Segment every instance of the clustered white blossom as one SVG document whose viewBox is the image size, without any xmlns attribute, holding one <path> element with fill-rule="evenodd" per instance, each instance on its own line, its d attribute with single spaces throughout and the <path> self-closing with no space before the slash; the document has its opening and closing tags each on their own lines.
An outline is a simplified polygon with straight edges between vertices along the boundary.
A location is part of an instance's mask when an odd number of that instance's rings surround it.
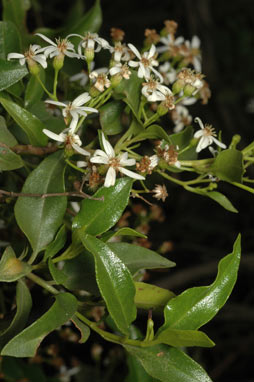
<svg viewBox="0 0 254 382">
<path fill-rule="evenodd" d="M 7 60 L 18 59 L 21 66 L 27 63 L 29 68 L 39 63 L 45 70 L 49 58 L 59 58 L 63 60 L 65 56 L 87 61 L 88 69 L 69 77 L 70 82 L 79 81 L 81 86 L 85 87 L 89 80 L 98 93 L 102 93 L 113 85 L 113 78 L 129 80 L 133 72 L 132 68 L 137 70 L 137 76 L 143 80 L 141 91 L 147 102 L 155 103 L 159 102 L 166 108 L 166 112 L 170 111 L 172 119 L 175 124 L 174 132 L 179 132 L 193 120 L 186 107 L 196 102 L 198 98 L 197 94 L 203 85 L 201 70 L 200 40 L 195 35 L 191 41 L 185 40 L 182 36 L 175 38 L 176 23 L 169 20 L 167 26 L 168 34 L 159 38 L 159 47 L 155 46 L 157 42 L 151 43 L 147 51 L 140 53 L 133 44 L 126 44 L 116 40 L 113 47 L 97 34 L 88 32 L 82 36 L 78 34 L 69 34 L 66 38 L 53 40 L 40 33 L 35 34 L 50 45 L 44 47 L 34 44 L 24 54 L 18 53 L 8 53 Z M 102 132 L 102 140 L 103 150 L 98 149 L 92 154 L 81 147 L 82 143 L 78 131 L 80 118 L 85 119 L 89 113 L 99 113 L 96 108 L 89 106 L 92 96 L 87 92 L 83 92 L 71 102 L 48 99 L 46 103 L 60 108 L 67 126 L 59 135 L 47 129 L 42 130 L 48 137 L 60 143 L 64 144 L 65 148 L 72 149 L 76 152 L 89 158 L 91 164 L 105 165 L 106 171 L 104 186 L 109 187 L 115 185 L 116 177 L 118 172 L 137 180 L 144 180 L 145 176 L 125 168 L 136 164 L 136 160 L 128 157 L 127 151 L 116 154 L 110 143 Z M 194 134 L 194 138 L 198 139 L 196 151 L 198 152 L 214 143 L 223 148 L 227 147 L 217 139 L 212 126 L 204 125 L 199 117 L 194 120 L 199 123 L 201 129 Z M 184 90 L 179 91 L 178 96 L 182 100 L 175 106 L 175 95 L 169 87 L 180 78 L 187 83 L 195 86 L 194 96 L 183 97 Z M 187 68 L 179 69 L 167 60 L 159 66 L 158 54 L 168 54 L 174 57 L 180 53 L 186 66 L 190 63 L 194 68 L 196 73 Z M 109 68 L 95 69 L 94 54 L 102 49 L 106 49 L 111 55 L 111 64 Z M 80 38 L 76 53 L 75 47 L 70 40 L 73 36 Z M 148 172 L 158 165 L 158 158 L 156 155 L 150 158 L 151 163 L 155 163 Z M 78 161 L 77 165 L 81 167 L 88 166 L 88 161 Z M 180 167 L 180 163 L 175 155 L 173 166 Z"/>
</svg>

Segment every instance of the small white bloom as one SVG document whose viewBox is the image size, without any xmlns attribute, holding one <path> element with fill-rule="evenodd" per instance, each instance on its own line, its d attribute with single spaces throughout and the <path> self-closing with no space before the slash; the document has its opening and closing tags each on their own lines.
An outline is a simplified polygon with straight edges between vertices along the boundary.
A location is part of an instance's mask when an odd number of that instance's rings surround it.
<svg viewBox="0 0 254 382">
<path fill-rule="evenodd" d="M 129 79 L 131 75 L 131 72 L 127 64 L 123 64 L 119 62 L 118 62 L 111 68 L 110 68 L 109 72 L 111 76 L 113 76 L 117 74 L 119 74 L 125 79 Z"/>
<path fill-rule="evenodd" d="M 116 156 L 113 148 L 110 143 L 106 139 L 102 132 L 102 140 L 103 146 L 105 151 L 99 149 L 95 151 L 94 156 L 90 160 L 91 163 L 105 164 L 109 166 L 106 176 L 104 184 L 105 188 L 106 187 L 114 186 L 116 179 L 116 175 L 117 171 L 118 171 L 125 175 L 135 179 L 144 180 L 144 177 L 136 173 L 125 168 L 125 166 L 132 166 L 136 164 L 136 159 L 128 159 L 128 154 L 129 153 L 125 152 Z"/>
<path fill-rule="evenodd" d="M 169 88 L 157 81 L 152 78 L 146 80 L 146 82 L 142 84 L 143 88 L 142 89 L 142 94 L 146 97 L 149 102 L 164 101 L 167 95 L 173 95 L 173 94 Z"/>
<path fill-rule="evenodd" d="M 110 50 L 113 55 L 113 60 L 117 62 L 124 61 L 129 61 L 131 57 L 130 58 L 130 54 L 126 45 L 121 43 L 122 42 L 117 42 L 113 48 L 112 46 Z"/>
<path fill-rule="evenodd" d="M 216 133 L 214 131 L 214 127 L 213 129 L 211 125 L 204 125 L 200 118 L 196 117 L 195 120 L 199 125 L 201 129 L 197 131 L 194 135 L 194 138 L 199 138 L 199 142 L 196 149 L 196 152 L 199 152 L 214 143 L 215 143 L 220 147 L 225 149 L 226 145 L 221 142 L 217 139 L 214 137 L 216 137 Z"/>
<path fill-rule="evenodd" d="M 95 71 L 92 71 L 89 76 L 91 79 L 95 80 L 94 87 L 101 92 L 105 91 L 105 87 L 108 88 L 111 86 L 111 83 L 106 74 L 107 68 L 102 68 Z"/>
<path fill-rule="evenodd" d="M 169 51 L 169 52 L 173 51 L 177 48 L 179 48 L 182 43 L 183 45 L 184 39 L 182 36 L 177 37 L 176 39 L 170 34 L 166 35 L 168 36 L 162 37 L 161 37 L 160 41 L 164 46 L 157 47 L 156 49 L 158 53 L 163 53 Z"/>
<path fill-rule="evenodd" d="M 79 56 L 75 51 L 74 46 L 67 38 L 65 39 L 56 39 L 56 42 L 54 42 L 46 36 L 40 33 L 36 33 L 36 35 L 40 37 L 51 45 L 48 46 L 40 49 L 44 52 L 44 53 L 47 58 L 48 56 L 52 58 L 59 55 L 67 56 L 73 58 L 73 57 L 78 58 L 80 58 L 80 54 Z"/>
<path fill-rule="evenodd" d="M 140 61 L 136 61 L 130 60 L 129 62 L 129 66 L 134 67 L 138 67 L 138 77 L 141 78 L 149 79 L 151 74 L 151 71 L 159 78 L 162 83 L 163 79 L 160 73 L 155 69 L 154 70 L 154 66 L 158 66 L 159 64 L 157 60 L 155 60 L 156 49 L 155 45 L 152 44 L 150 49 L 148 52 L 144 52 L 142 56 L 136 48 L 136 47 L 131 44 L 128 44 L 129 47 L 139 60 Z"/>
<path fill-rule="evenodd" d="M 188 40 L 186 40 L 183 46 L 183 50 L 180 52 L 184 55 L 182 56 L 187 56 L 187 57 L 192 64 L 193 64 L 194 68 L 197 72 L 201 72 L 202 71 L 201 64 L 200 42 L 200 40 L 197 36 L 193 36 L 191 42 Z"/>
<path fill-rule="evenodd" d="M 87 83 L 89 79 L 89 77 L 87 73 L 88 72 L 83 71 L 81 72 L 76 74 L 70 77 L 69 80 L 70 82 L 74 82 L 79 81 L 80 86 L 84 87 Z"/>
<path fill-rule="evenodd" d="M 78 46 L 78 52 L 81 57 L 82 55 L 82 48 L 86 50 L 87 49 L 91 51 L 98 52 L 103 48 L 104 49 L 111 49 L 110 44 L 104 39 L 100 37 L 99 37 L 97 33 L 92 33 L 88 32 L 83 36 L 79 34 L 71 34 L 67 36 L 67 38 L 75 36 L 81 38 L 81 41 Z"/>
<path fill-rule="evenodd" d="M 84 92 L 76 98 L 71 102 L 67 104 L 63 102 L 56 101 L 50 100 L 46 100 L 47 103 L 62 107 L 64 107 L 62 111 L 64 118 L 68 118 L 70 114 L 72 118 L 72 120 L 69 127 L 71 132 L 74 132 L 76 128 L 78 121 L 80 115 L 87 117 L 87 112 L 93 113 L 91 112 L 98 112 L 98 110 L 94 108 L 83 106 L 86 103 L 91 99 L 91 96 L 86 92 Z"/>
<path fill-rule="evenodd" d="M 184 127 L 189 125 L 192 121 L 192 117 L 189 113 L 188 109 L 184 106 L 180 105 L 176 105 L 174 112 L 173 110 L 172 118 L 175 124 L 174 130 L 173 128 L 174 133 L 177 133 L 181 131 Z"/>
<path fill-rule="evenodd" d="M 76 151 L 81 154 L 86 156 L 90 156 L 89 152 L 81 148 L 82 143 L 79 136 L 76 134 L 74 134 L 70 131 L 67 132 L 69 133 L 65 133 L 66 129 L 61 133 L 60 134 L 56 134 L 51 131 L 47 129 L 43 129 L 43 133 L 49 137 L 50 138 L 58 142 L 62 143 L 66 146 L 70 146 Z"/>
<path fill-rule="evenodd" d="M 174 83 L 176 79 L 177 73 L 177 71 L 172 67 L 168 61 L 167 60 L 164 64 L 159 66 L 159 71 L 161 74 L 163 78 L 165 84 L 168 85 Z"/>
<path fill-rule="evenodd" d="M 24 65 L 27 60 L 29 63 L 29 60 L 34 61 L 40 64 L 44 69 L 47 67 L 47 63 L 46 58 L 44 54 L 41 54 L 42 50 L 42 49 L 39 45 L 33 44 L 35 45 L 30 45 L 29 50 L 24 53 L 25 54 L 15 53 L 9 53 L 7 57 L 7 60 L 16 59 L 18 59 L 20 64 L 20 65 Z"/>
</svg>

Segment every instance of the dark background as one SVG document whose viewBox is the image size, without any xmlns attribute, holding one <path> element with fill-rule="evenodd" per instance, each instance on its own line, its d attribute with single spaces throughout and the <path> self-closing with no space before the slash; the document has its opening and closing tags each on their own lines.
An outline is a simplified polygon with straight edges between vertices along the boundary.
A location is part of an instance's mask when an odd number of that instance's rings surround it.
<svg viewBox="0 0 254 382">
<path fill-rule="evenodd" d="M 223 183 L 219 189 L 225 193 L 239 211 L 238 215 L 228 212 L 214 202 L 187 192 L 178 187 L 170 185 L 168 202 L 163 206 L 167 218 L 165 223 L 155 223 L 149 237 L 156 249 L 160 241 L 168 240 L 172 242 L 173 248 L 168 257 L 178 264 L 167 277 L 165 273 L 151 275 L 151 279 L 158 285 L 173 289 L 177 294 L 189 287 L 200 285 L 207 285 L 213 281 L 216 274 L 218 261 L 232 250 L 232 246 L 238 232 L 242 232 L 242 242 L 243 252 L 238 281 L 228 302 L 211 323 L 207 324 L 203 329 L 217 344 L 216 348 L 191 350 L 190 354 L 203 365 L 214 382 L 254 381 L 253 351 L 254 345 L 253 323 L 254 319 L 254 292 L 253 283 L 254 259 L 253 255 L 254 245 L 254 210 L 253 195 Z M 176 0 L 117 1 L 101 0 L 104 20 L 100 35 L 109 40 L 111 27 L 118 27 L 126 31 L 126 40 L 141 48 L 143 41 L 145 28 L 161 30 L 163 26 L 163 21 L 167 19 L 175 20 L 179 24 L 178 33 L 188 39 L 196 34 L 200 37 L 203 59 L 203 71 L 212 91 L 212 98 L 207 106 L 195 106 L 189 111 L 195 116 L 199 116 L 204 122 L 211 123 L 217 130 L 222 130 L 223 142 L 229 144 L 233 134 L 240 134 L 242 138 L 238 148 L 242 148 L 254 140 L 254 0 L 248 0 Z M 39 1 L 41 22 L 50 27 L 60 27 L 67 12 L 72 6 L 72 1 L 50 0 L 52 1 Z M 87 10 L 93 5 L 93 1 L 86 1 Z M 32 28 L 34 20 L 31 15 L 29 22 Z"/>
</svg>

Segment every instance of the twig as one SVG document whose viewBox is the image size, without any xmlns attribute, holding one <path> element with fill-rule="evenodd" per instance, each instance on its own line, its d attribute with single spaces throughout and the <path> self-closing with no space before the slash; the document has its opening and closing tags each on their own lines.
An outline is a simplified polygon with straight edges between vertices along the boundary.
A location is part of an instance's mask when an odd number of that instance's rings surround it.
<svg viewBox="0 0 254 382">
<path fill-rule="evenodd" d="M 37 193 L 24 193 L 20 192 L 20 193 L 10 191 L 0 190 L 0 198 L 2 194 L 10 197 L 36 197 L 44 199 L 44 198 L 53 197 L 62 196 L 79 197 L 84 199 L 87 198 L 87 199 L 103 201 L 104 199 L 104 197 L 96 198 L 85 193 L 81 191 L 79 192 L 73 192 L 53 193 L 43 193 L 45 194 Z"/>
<path fill-rule="evenodd" d="M 11 150 L 18 154 L 26 154 L 42 156 L 45 155 L 52 153 L 58 150 L 58 146 L 54 145 L 50 146 L 39 147 L 30 145 L 16 145 L 12 147 L 11 146 Z"/>
</svg>

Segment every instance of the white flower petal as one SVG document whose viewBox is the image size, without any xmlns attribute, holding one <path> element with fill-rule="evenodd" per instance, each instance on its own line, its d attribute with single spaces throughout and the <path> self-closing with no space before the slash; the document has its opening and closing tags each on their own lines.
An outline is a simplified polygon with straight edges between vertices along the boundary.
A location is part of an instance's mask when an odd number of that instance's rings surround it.
<svg viewBox="0 0 254 382">
<path fill-rule="evenodd" d="M 63 106 L 66 107 L 66 104 L 62 102 L 50 100 L 45 100 L 44 102 L 59 106 Z"/>
<path fill-rule="evenodd" d="M 108 158 L 102 157 L 104 156 L 93 156 L 90 160 L 91 163 L 106 164 L 110 163 L 109 162 Z"/>
<path fill-rule="evenodd" d="M 133 44 L 129 43 L 128 46 L 137 57 L 141 60 L 141 56 L 139 52 L 135 46 Z"/>
<path fill-rule="evenodd" d="M 226 149 L 227 146 L 223 143 L 219 141 L 219 140 L 214 137 L 212 137 L 213 140 L 217 145 L 218 146 L 224 149 Z"/>
<path fill-rule="evenodd" d="M 104 183 L 104 186 L 107 187 L 114 186 L 115 184 L 116 176 L 116 172 L 114 168 L 113 167 L 109 167 L 109 168 L 106 175 Z"/>
<path fill-rule="evenodd" d="M 56 47 L 58 45 L 46 36 L 40 33 L 36 33 L 35 35 L 40 37 L 47 42 L 52 45 Z"/>
<path fill-rule="evenodd" d="M 52 139 L 59 142 L 63 142 L 65 141 L 65 137 L 66 137 L 64 133 L 59 134 L 59 135 L 54 133 L 51 131 L 47 129 L 43 129 L 43 133 L 45 134 Z"/>
<path fill-rule="evenodd" d="M 9 53 L 7 57 L 7 60 L 14 59 L 18 59 L 26 57 L 22 54 L 18 53 Z"/>
<path fill-rule="evenodd" d="M 115 157 L 115 153 L 113 148 L 109 142 L 110 141 L 107 141 L 103 132 L 102 133 L 102 141 L 104 149 L 106 153 L 109 157 Z"/>
<path fill-rule="evenodd" d="M 86 156 L 90 156 L 90 153 L 87 151 L 81 148 L 78 144 L 74 143 L 71 144 L 75 151 L 76 151 L 81 154 Z"/>
<path fill-rule="evenodd" d="M 145 177 L 138 174 L 134 172 L 129 170 L 122 167 L 118 167 L 118 170 L 122 173 L 129 177 L 139 180 L 145 180 Z"/>
<path fill-rule="evenodd" d="M 91 98 L 91 96 L 87 93 L 89 92 L 85 92 L 81 94 L 77 97 L 76 97 L 72 103 L 72 105 L 78 107 L 76 106 L 80 106 L 88 102 Z"/>
<path fill-rule="evenodd" d="M 204 128 L 204 127 L 203 123 L 199 117 L 197 117 L 193 120 L 198 123 L 203 130 Z"/>
<path fill-rule="evenodd" d="M 200 38 L 199 40 L 198 36 L 194 35 L 192 38 L 191 44 L 192 48 L 194 48 L 198 49 L 200 46 Z"/>
</svg>

